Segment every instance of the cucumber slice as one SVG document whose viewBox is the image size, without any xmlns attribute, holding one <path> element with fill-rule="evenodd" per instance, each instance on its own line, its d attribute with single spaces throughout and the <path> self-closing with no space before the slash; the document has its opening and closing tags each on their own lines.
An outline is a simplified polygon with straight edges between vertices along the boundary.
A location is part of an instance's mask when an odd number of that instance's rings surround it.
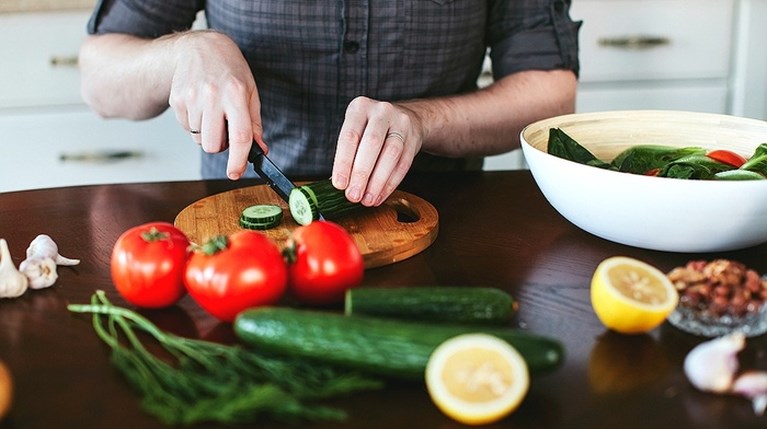
<svg viewBox="0 0 767 429">
<path fill-rule="evenodd" d="M 265 223 L 256 223 L 250 222 L 240 217 L 239 222 L 240 227 L 245 229 L 258 230 L 264 230 L 273 228 L 279 224 L 279 222 Z"/>
<path fill-rule="evenodd" d="M 302 186 L 291 190 L 288 203 L 291 215 L 299 225 L 307 225 L 319 218 L 316 198 L 313 193 Z"/>
<path fill-rule="evenodd" d="M 280 224 L 283 214 L 282 210 L 279 206 L 270 204 L 260 204 L 246 207 L 242 212 L 239 221 L 240 226 L 247 229 L 255 229 L 260 230 L 272 228 Z"/>
</svg>

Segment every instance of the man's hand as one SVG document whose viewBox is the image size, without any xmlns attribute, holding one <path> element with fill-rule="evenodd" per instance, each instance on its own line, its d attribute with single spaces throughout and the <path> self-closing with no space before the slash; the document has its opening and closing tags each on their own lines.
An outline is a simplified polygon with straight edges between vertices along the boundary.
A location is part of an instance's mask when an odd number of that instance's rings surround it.
<svg viewBox="0 0 767 429">
<path fill-rule="evenodd" d="M 260 113 L 260 102 L 255 80 L 246 60 L 237 46 L 228 36 L 214 31 L 196 31 L 185 33 L 174 41 L 176 62 L 170 90 L 169 103 L 175 112 L 178 122 L 191 133 L 192 140 L 201 146 L 205 152 L 214 153 L 229 149 L 227 176 L 234 180 L 240 178 L 246 169 L 249 150 L 254 140 L 267 152 L 267 148 L 263 140 Z"/>
<path fill-rule="evenodd" d="M 414 112 L 400 105 L 373 100 L 365 97 L 357 97 L 348 106 L 344 122 L 340 132 L 332 174 L 332 182 L 335 187 L 346 190 L 346 198 L 353 202 L 360 202 L 366 206 L 378 206 L 396 189 L 407 173 L 422 144 L 422 130 L 419 118 Z"/>
</svg>

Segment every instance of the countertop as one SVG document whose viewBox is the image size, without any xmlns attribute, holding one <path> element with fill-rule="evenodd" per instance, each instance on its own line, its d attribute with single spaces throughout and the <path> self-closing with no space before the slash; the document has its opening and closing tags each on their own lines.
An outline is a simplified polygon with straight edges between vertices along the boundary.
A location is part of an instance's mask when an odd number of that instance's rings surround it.
<svg viewBox="0 0 767 429">
<path fill-rule="evenodd" d="M 716 254 L 686 254 L 649 251 L 617 244 L 592 236 L 569 223 L 547 203 L 528 170 L 463 174 L 424 174 L 408 176 L 400 189 L 428 200 L 439 212 L 439 234 L 431 246 L 413 257 L 392 265 L 366 270 L 362 286 L 489 286 L 503 288 L 519 301 L 519 310 L 511 324 L 527 331 L 560 339 L 567 350 L 564 364 L 554 372 L 535 377 L 523 403 L 511 416 L 487 428 L 539 429 L 576 428 L 606 429 L 765 428 L 767 416 L 757 417 L 746 399 L 697 391 L 689 384 L 681 368 L 685 355 L 703 340 L 665 324 L 646 335 L 626 336 L 605 330 L 590 305 L 589 283 L 597 264 L 610 256 L 625 255 L 646 261 L 665 271 L 694 259 L 726 258 L 739 260 L 761 272 L 767 271 L 767 245 Z M 94 290 L 103 289 L 115 304 L 124 306 L 110 279 L 109 259 L 116 238 L 130 227 L 150 221 L 172 221 L 182 209 L 204 197 L 239 187 L 258 185 L 251 181 L 193 181 L 161 183 L 101 185 L 0 193 L 0 236 L 8 241 L 14 262 L 19 264 L 30 241 L 41 232 L 55 238 L 63 255 L 83 260 L 77 267 L 60 267 L 58 283 L 49 289 L 28 291 L 21 298 L 0 300 L 0 356 L 12 373 L 16 387 L 13 408 L 0 428 L 169 428 L 141 410 L 139 398 L 110 363 L 108 349 L 95 335 L 89 317 L 68 313 L 66 304 L 87 303 Z M 342 423 L 283 425 L 269 419 L 252 423 L 251 428 L 400 428 L 449 429 L 465 427 L 444 416 L 430 400 L 423 383 L 389 383 L 385 389 L 332 400 L 333 404 L 347 410 L 350 418 Z M 146 314 L 163 328 L 187 336 L 219 341 L 233 338 L 231 325 L 216 323 L 187 296 L 170 309 Z M 767 350 L 767 336 L 748 340 L 750 350 Z"/>
</svg>

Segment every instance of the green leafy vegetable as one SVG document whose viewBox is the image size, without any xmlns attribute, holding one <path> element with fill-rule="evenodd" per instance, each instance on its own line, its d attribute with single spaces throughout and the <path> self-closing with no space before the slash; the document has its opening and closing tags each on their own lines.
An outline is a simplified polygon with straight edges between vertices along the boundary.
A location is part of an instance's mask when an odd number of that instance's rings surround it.
<svg viewBox="0 0 767 429">
<path fill-rule="evenodd" d="M 734 169 L 732 166 L 714 160 L 704 155 L 689 155 L 666 164 L 660 171 L 658 177 L 664 177 L 686 179 L 714 179 L 716 173 Z"/>
<path fill-rule="evenodd" d="M 620 153 L 611 163 L 615 169 L 624 172 L 639 174 L 645 174 L 650 171 L 656 169 L 661 169 L 669 163 L 684 157 L 692 155 L 705 155 L 705 149 L 697 147 L 686 147 L 680 148 L 658 145 L 638 145 L 629 148 Z"/>
<path fill-rule="evenodd" d="M 720 172 L 715 174 L 715 179 L 720 180 L 763 180 L 766 178 L 758 173 L 751 171 L 739 169 L 734 169 Z"/>
<path fill-rule="evenodd" d="M 754 172 L 759 173 L 762 177 L 767 176 L 767 143 L 762 143 L 755 149 L 754 153 L 740 168 L 741 170 L 745 170 Z"/>
<path fill-rule="evenodd" d="M 68 310 L 79 313 L 93 313 L 93 326 L 97 334 L 112 350 L 111 358 L 114 365 L 142 396 L 142 407 L 168 425 L 189 424 L 207 421 L 229 424 L 252 422 L 261 415 L 287 421 L 304 420 L 343 420 L 346 415 L 343 410 L 316 404 L 318 399 L 364 390 L 382 388 L 382 383 L 356 373 L 305 361 L 262 354 L 236 346 L 179 337 L 161 330 L 144 317 L 130 310 L 112 305 L 101 290 L 92 296 L 91 305 L 69 305 Z M 174 365 L 149 352 L 138 336 L 139 332 L 147 334 L 171 355 Z"/>
<path fill-rule="evenodd" d="M 588 150 L 572 138 L 559 128 L 551 128 L 549 133 L 548 148 L 548 153 L 564 159 L 601 168 L 612 169 L 612 165 L 599 159 Z"/>
<path fill-rule="evenodd" d="M 572 161 L 601 168 L 636 174 L 650 174 L 662 177 L 685 179 L 750 180 L 767 180 L 767 143 L 760 144 L 750 158 L 738 169 L 728 164 L 709 157 L 705 149 L 700 147 L 678 147 L 658 145 L 637 145 L 624 150 L 609 163 L 596 158 L 590 151 L 558 128 L 550 128 L 547 153 Z"/>
</svg>

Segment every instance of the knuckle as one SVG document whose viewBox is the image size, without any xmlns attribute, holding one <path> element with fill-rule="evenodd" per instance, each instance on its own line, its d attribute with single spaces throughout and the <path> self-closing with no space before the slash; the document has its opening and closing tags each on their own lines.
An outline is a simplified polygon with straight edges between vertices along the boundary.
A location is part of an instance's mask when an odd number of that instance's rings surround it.
<svg viewBox="0 0 767 429">
<path fill-rule="evenodd" d="M 244 144 L 249 143 L 253 140 L 251 134 L 247 130 L 241 129 L 234 130 L 230 129 L 228 137 L 230 144 Z"/>
<path fill-rule="evenodd" d="M 360 185 L 367 184 L 370 176 L 370 171 L 366 169 L 355 168 L 351 176 L 351 182 Z"/>
<path fill-rule="evenodd" d="M 227 94 L 231 94 L 232 96 L 237 97 L 242 96 L 242 94 L 247 94 L 249 91 L 249 85 L 241 80 L 236 78 L 232 78 L 227 81 L 224 85 L 225 90 Z"/>
<path fill-rule="evenodd" d="M 386 160 L 395 161 L 399 159 L 404 151 L 404 143 L 399 139 L 387 139 L 387 142 L 383 149 L 381 156 Z"/>
<path fill-rule="evenodd" d="M 362 139 L 362 135 L 356 130 L 352 129 L 346 129 L 341 132 L 339 136 L 339 142 L 353 145 L 356 147 Z"/>
</svg>

